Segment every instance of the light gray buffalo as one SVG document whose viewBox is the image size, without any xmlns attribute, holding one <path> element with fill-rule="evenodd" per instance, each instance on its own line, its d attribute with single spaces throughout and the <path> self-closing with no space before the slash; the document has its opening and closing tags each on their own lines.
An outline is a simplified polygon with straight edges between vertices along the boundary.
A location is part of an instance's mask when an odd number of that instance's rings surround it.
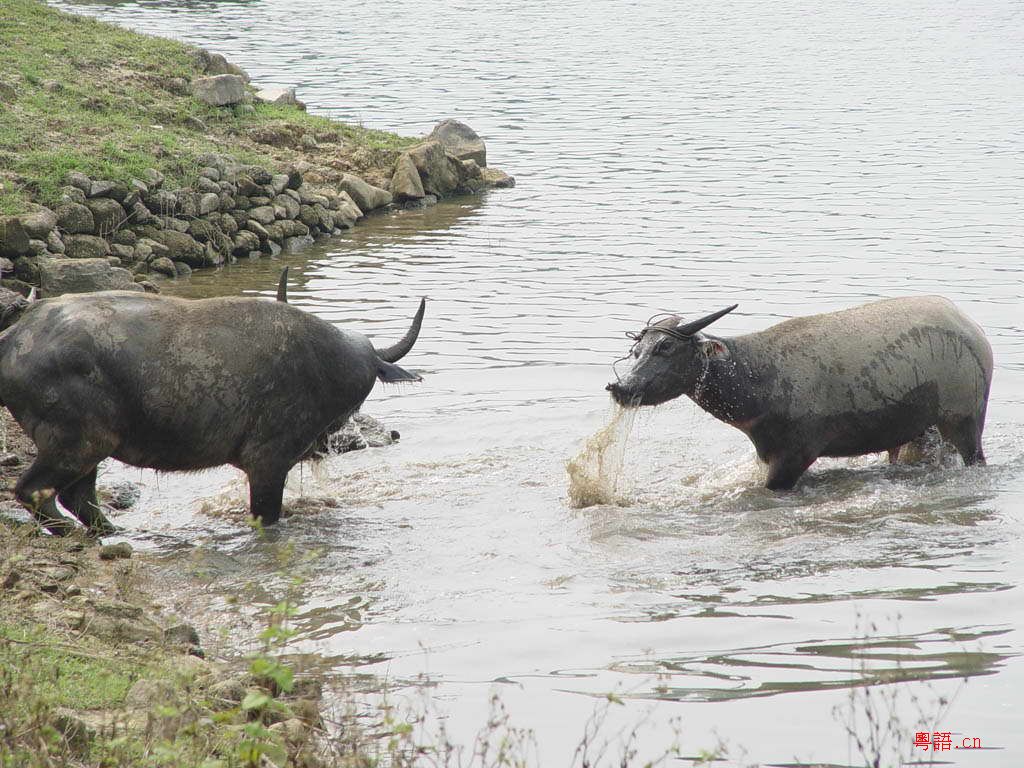
<svg viewBox="0 0 1024 768">
<path fill-rule="evenodd" d="M 246 473 L 250 486 L 250 513 L 267 525 L 279 520 L 285 478 L 295 463 L 312 456 L 329 434 L 341 428 L 371 392 L 375 382 L 417 381 L 421 378 L 395 365 L 412 347 L 418 336 L 426 304 L 422 300 L 409 331 L 396 345 L 377 350 L 364 335 L 346 331 L 284 302 L 284 278 L 276 302 L 252 298 L 184 299 L 117 291 L 45 299 L 28 307 L 15 324 L 0 335 L 0 399 L 37 446 L 38 456 L 17 482 L 15 496 L 53 533 L 67 533 L 72 523 L 56 509 L 53 496 L 94 534 L 113 530 L 100 508 L 95 489 L 97 465 L 108 456 L 134 466 L 166 471 L 190 471 L 230 464 Z"/>
<path fill-rule="evenodd" d="M 711 415 L 745 432 L 768 467 L 767 489 L 790 489 L 817 457 L 847 457 L 898 449 L 934 426 L 954 446 L 967 465 L 984 463 L 982 437 L 993 368 L 992 352 L 981 328 L 944 298 L 927 296 L 882 300 L 845 310 L 788 320 L 762 331 L 726 339 L 701 333 L 704 328 L 736 308 L 737 304 L 688 323 L 673 315 L 632 334 L 634 365 L 625 377 L 606 386 L 616 401 L 623 406 L 656 405 L 685 394 Z"/>
</svg>

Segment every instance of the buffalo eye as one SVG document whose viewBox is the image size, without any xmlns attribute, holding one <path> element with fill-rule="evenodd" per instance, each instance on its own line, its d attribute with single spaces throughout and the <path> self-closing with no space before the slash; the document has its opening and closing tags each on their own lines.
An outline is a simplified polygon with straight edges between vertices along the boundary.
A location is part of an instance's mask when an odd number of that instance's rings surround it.
<svg viewBox="0 0 1024 768">
<path fill-rule="evenodd" d="M 652 354 L 659 356 L 664 356 L 668 355 L 671 347 L 671 338 L 663 337 L 655 344 L 652 350 Z"/>
</svg>

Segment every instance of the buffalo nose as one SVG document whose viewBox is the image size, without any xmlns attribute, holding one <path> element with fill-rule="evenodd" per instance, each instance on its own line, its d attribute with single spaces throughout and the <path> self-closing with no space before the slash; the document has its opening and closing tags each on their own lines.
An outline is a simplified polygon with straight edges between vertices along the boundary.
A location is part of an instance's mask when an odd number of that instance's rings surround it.
<svg viewBox="0 0 1024 768">
<path fill-rule="evenodd" d="M 614 382 L 610 383 L 609 383 L 605 386 L 606 391 L 613 392 L 617 389 L 618 389 L 618 384 Z"/>
</svg>

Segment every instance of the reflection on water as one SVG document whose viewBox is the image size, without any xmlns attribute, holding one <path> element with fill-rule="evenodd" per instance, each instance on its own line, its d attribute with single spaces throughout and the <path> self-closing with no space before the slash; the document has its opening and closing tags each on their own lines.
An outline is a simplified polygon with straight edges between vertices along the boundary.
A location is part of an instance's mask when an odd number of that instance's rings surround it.
<svg viewBox="0 0 1024 768">
<path fill-rule="evenodd" d="M 291 0 L 190 4 L 141 0 L 75 7 L 150 31 L 176 35 L 225 53 L 265 84 L 296 85 L 312 110 L 407 133 L 426 133 L 440 117 L 460 116 L 487 137 L 491 161 L 517 175 L 517 188 L 372 220 L 301 255 L 200 273 L 164 289 L 181 295 L 260 294 L 271 300 L 281 266 L 291 265 L 291 302 L 337 323 L 389 341 L 402 335 L 421 295 L 430 298 L 422 336 L 406 362 L 426 375 L 423 384 L 376 390 L 366 408 L 403 433 L 398 445 L 332 458 L 320 472 L 293 472 L 287 502 L 299 511 L 261 542 L 233 518 L 200 511 L 243 507 L 245 489 L 232 471 L 168 478 L 110 466 L 103 478 L 144 480 L 141 505 L 118 519 L 174 573 L 199 572 L 211 623 L 238 624 L 226 598 L 238 594 L 243 607 L 272 602 L 283 584 L 276 555 L 287 545 L 321 554 L 302 590 L 296 653 L 317 653 L 325 664 L 408 682 L 427 672 L 453 738 L 467 742 L 482 724 L 490 690 L 498 687 L 515 723 L 535 729 L 546 763 L 567 762 L 596 695 L 623 693 L 609 726 L 629 725 L 647 713 L 653 726 L 644 746 L 659 751 L 670 716 L 683 717 L 685 754 L 712 746 L 714 731 L 747 748 L 750 760 L 850 764 L 845 736 L 830 714 L 846 689 L 875 679 L 930 680 L 944 695 L 969 676 L 946 725 L 1003 750 L 942 755 L 952 764 L 1000 766 L 1024 751 L 1019 719 L 1024 677 L 1021 650 L 1024 514 L 1024 304 L 1020 202 L 1024 196 L 1020 8 L 1008 0 L 985 2 L 698 4 L 588 2 L 451 4 L 326 2 L 313 14 Z M 741 307 L 715 326 L 724 335 L 761 329 L 783 318 L 835 309 L 882 297 L 927 292 L 946 294 L 988 330 L 997 363 L 985 436 L 988 467 L 890 467 L 882 457 L 820 461 L 790 494 L 769 493 L 746 438 L 683 401 L 639 412 L 616 491 L 630 502 L 572 509 L 566 503 L 565 461 L 607 420 L 609 365 L 629 347 L 623 334 L 660 310 L 694 317 L 737 301 Z M 869 639 L 852 639 L 858 614 L 885 627 Z"/>
</svg>

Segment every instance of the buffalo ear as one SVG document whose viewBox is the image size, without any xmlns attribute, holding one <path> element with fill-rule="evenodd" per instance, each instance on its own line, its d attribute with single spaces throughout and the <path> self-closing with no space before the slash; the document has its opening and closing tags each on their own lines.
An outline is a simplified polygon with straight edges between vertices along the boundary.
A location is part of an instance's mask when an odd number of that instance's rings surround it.
<svg viewBox="0 0 1024 768">
<path fill-rule="evenodd" d="M 721 340 L 715 339 L 703 339 L 698 343 L 703 354 L 709 359 L 728 359 L 729 355 L 729 351 L 727 347 Z"/>
</svg>

